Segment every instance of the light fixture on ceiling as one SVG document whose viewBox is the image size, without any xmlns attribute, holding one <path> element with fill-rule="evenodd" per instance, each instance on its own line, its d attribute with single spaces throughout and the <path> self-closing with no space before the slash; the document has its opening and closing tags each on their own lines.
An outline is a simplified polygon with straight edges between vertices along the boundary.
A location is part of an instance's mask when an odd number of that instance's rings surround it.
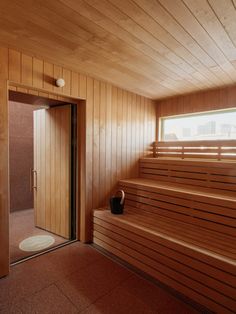
<svg viewBox="0 0 236 314">
<path fill-rule="evenodd" d="M 56 83 L 56 86 L 59 87 L 64 87 L 65 85 L 65 80 L 62 78 L 58 78 L 55 83 Z"/>
</svg>

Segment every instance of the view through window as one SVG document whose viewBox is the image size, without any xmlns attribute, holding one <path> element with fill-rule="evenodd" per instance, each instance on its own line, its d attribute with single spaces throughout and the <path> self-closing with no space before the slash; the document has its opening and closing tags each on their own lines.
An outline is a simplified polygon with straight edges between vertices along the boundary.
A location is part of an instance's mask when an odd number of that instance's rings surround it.
<svg viewBox="0 0 236 314">
<path fill-rule="evenodd" d="M 161 119 L 161 141 L 183 141 L 206 140 L 213 140 L 236 139 L 236 107 L 235 109 L 215 111 L 198 114 L 185 115 L 181 115 L 173 117 L 166 117 Z"/>
</svg>

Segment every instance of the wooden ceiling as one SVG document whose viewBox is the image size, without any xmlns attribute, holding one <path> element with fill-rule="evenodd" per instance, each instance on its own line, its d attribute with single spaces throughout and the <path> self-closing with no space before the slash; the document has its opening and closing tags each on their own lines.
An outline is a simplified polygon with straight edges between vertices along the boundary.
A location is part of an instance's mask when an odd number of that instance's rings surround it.
<svg viewBox="0 0 236 314">
<path fill-rule="evenodd" d="M 0 0 L 0 42 L 13 48 L 17 48 L 34 55 L 70 68 L 113 83 L 128 90 L 156 99 L 194 91 L 232 84 L 236 82 L 236 0 L 98 0 Z"/>
</svg>

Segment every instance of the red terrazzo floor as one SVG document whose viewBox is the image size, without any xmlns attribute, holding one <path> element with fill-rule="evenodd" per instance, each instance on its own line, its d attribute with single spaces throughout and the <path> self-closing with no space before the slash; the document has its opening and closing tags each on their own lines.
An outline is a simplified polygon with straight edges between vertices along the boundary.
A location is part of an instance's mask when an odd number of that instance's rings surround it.
<svg viewBox="0 0 236 314">
<path fill-rule="evenodd" d="M 102 254 L 92 247 L 88 245 L 84 245 L 77 242 L 12 267 L 9 276 L 4 278 L 0 279 L 0 314 L 19 313 L 25 314 L 38 313 L 68 314 L 72 313 L 95 314 L 155 314 L 159 313 L 178 314 L 189 314 L 198 312 L 163 289 L 143 278 Z"/>
<path fill-rule="evenodd" d="M 27 209 L 10 213 L 10 259 L 11 263 L 14 262 L 38 252 L 39 251 L 33 252 L 26 252 L 19 249 L 19 245 L 21 241 L 29 237 L 39 235 L 50 235 L 54 237 L 55 241 L 53 245 L 49 248 L 69 241 L 59 236 L 46 231 L 39 228 L 35 227 L 34 220 L 34 209 Z"/>
</svg>

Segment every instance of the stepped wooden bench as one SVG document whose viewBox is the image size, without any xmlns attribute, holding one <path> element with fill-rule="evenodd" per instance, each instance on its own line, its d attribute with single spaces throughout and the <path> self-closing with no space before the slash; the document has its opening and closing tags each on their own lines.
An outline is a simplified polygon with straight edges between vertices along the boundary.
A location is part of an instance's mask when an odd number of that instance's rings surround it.
<svg viewBox="0 0 236 314">
<path fill-rule="evenodd" d="M 140 162 L 140 178 L 121 180 L 118 186 L 126 192 L 126 199 L 125 214 L 118 216 L 112 215 L 109 210 L 94 210 L 94 242 L 98 245 L 136 267 L 216 313 L 236 313 L 236 168 L 236 162 L 201 161 L 158 158 L 142 158 Z"/>
</svg>

